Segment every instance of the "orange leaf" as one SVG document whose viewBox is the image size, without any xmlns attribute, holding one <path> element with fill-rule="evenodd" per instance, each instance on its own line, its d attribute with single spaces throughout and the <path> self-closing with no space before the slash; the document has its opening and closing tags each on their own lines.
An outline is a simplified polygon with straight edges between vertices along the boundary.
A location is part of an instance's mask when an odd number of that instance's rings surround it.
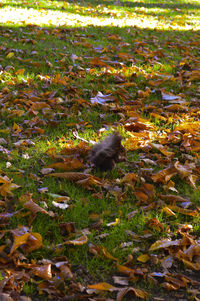
<svg viewBox="0 0 200 301">
<path fill-rule="evenodd" d="M 18 69 L 15 73 L 16 75 L 20 75 L 24 73 L 25 69 Z"/>
<path fill-rule="evenodd" d="M 138 175 L 134 173 L 129 173 L 127 174 L 122 178 L 121 183 L 131 184 L 131 185 L 135 184 L 135 181 L 136 183 L 138 179 Z"/>
<path fill-rule="evenodd" d="M 95 66 L 108 67 L 108 66 L 105 62 L 98 58 L 94 58 L 90 60 L 90 65 Z"/>
<path fill-rule="evenodd" d="M 132 276 L 135 274 L 135 270 L 125 266 L 119 265 L 118 264 L 118 268 L 119 272 L 120 272 L 127 275 Z"/>
<path fill-rule="evenodd" d="M 64 170 L 68 170 L 71 171 L 69 170 L 79 169 L 84 167 L 83 162 L 82 162 L 79 160 L 75 158 L 76 159 L 68 159 L 68 161 L 62 162 L 53 163 L 53 164 L 46 166 L 49 168 L 53 168 L 57 169 L 56 168 Z"/>
<path fill-rule="evenodd" d="M 177 173 L 176 169 L 174 167 L 170 167 L 166 169 L 164 169 L 162 170 L 157 173 L 152 175 L 151 177 L 153 181 L 157 183 L 157 182 L 160 183 L 167 183 L 170 179 L 172 177 Z"/>
<path fill-rule="evenodd" d="M 32 268 L 31 271 L 33 274 L 37 276 L 46 280 L 48 280 L 52 279 L 51 266 L 51 264 L 46 264 L 46 265 L 35 267 Z"/>
<path fill-rule="evenodd" d="M 94 284 L 92 285 L 88 285 L 88 288 L 97 290 L 108 291 L 118 290 L 119 289 L 115 287 L 110 284 L 105 282 L 101 282 L 101 283 Z"/>
</svg>

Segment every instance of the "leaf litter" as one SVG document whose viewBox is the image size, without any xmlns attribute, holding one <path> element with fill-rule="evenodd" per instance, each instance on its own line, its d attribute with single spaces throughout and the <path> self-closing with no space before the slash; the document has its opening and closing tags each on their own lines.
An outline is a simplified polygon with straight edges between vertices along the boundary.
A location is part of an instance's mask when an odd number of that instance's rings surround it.
<svg viewBox="0 0 200 301">
<path fill-rule="evenodd" d="M 76 28 L 54 27 L 43 27 L 28 23 L 27 28 L 20 28 L 23 34 L 15 34 L 14 28 L 0 27 L 2 37 L 25 46 L 32 45 L 31 56 L 24 46 L 20 49 L 11 47 L 5 40 L 0 47 L 0 81 L 1 85 L 0 96 L 1 133 L 0 144 L 1 167 L 0 174 L 0 202 L 1 206 L 0 221 L 2 243 L 0 247 L 1 259 L 0 283 L 1 291 L 0 297 L 4 300 L 31 300 L 23 295 L 27 284 L 33 282 L 40 295 L 48 294 L 50 299 L 65 300 L 81 299 L 106 300 L 110 297 L 119 301 L 130 297 L 143 299 L 150 298 L 147 287 L 150 282 L 172 294 L 172 300 L 188 296 L 198 301 L 200 293 L 196 276 L 200 268 L 199 209 L 198 201 L 194 202 L 193 192 L 199 197 L 199 180 L 200 170 L 199 157 L 200 143 L 199 96 L 200 64 L 198 55 L 199 35 L 198 30 L 187 41 L 174 35 L 172 39 L 158 40 L 159 30 L 154 30 L 145 36 L 137 26 L 126 29 L 131 38 L 127 41 L 121 30 L 116 33 L 103 32 L 103 38 L 107 40 L 107 46 L 93 46 L 93 35 L 88 34 L 86 27 L 81 29 L 81 34 Z M 92 168 L 88 157 L 94 142 L 104 141 L 102 133 L 110 129 L 121 131 L 123 148 L 127 150 L 127 160 L 122 163 L 115 160 L 117 164 L 112 166 L 117 175 L 110 173 L 104 174 Z M 62 189 L 63 182 L 75 186 L 76 191 L 88 190 L 95 200 L 114 199 L 116 209 L 111 212 L 89 212 L 93 223 L 87 225 L 84 221 L 77 228 L 73 220 L 64 220 L 64 210 L 70 213 L 77 204 Z M 102 269 L 107 260 L 113 267 L 107 282 L 103 281 L 99 276 L 97 280 L 84 274 L 82 282 L 78 281 L 73 265 L 65 255 L 66 248 L 70 253 L 79 248 L 89 259 L 95 256 L 102 261 Z M 56 57 L 56 64 L 51 60 L 52 54 L 37 58 L 37 41 L 45 41 L 47 36 L 55 39 L 68 41 L 75 47 L 83 47 L 83 54 L 69 53 L 66 48 Z M 51 221 L 55 221 L 62 234 L 62 241 L 46 245 L 46 235 L 34 231 L 36 219 L 44 216 Z M 108 249 L 104 244 L 105 240 L 112 240 L 112 232 L 122 228 L 124 224 L 137 220 L 141 215 L 145 228 L 136 228 L 137 233 L 132 231 L 126 225 L 124 241 Z M 58 127 L 69 129 L 70 136 L 56 137 L 54 143 L 49 142 L 51 132 Z M 48 180 L 54 179 L 62 194 L 53 193 L 53 188 L 40 186 Z M 105 14 L 109 7 L 105 4 L 94 8 L 96 13 Z M 91 115 L 97 111 L 98 123 L 97 127 L 85 112 Z M 93 133 L 92 139 L 86 140 L 80 136 L 92 129 Z M 37 139 L 44 141 L 49 148 L 44 151 L 39 147 Z M 181 25 L 181 20 L 171 20 L 169 15 L 169 22 L 172 27 L 176 24 Z M 89 75 L 92 81 L 87 87 L 84 81 Z M 37 74 L 34 79 L 29 74 L 30 68 Z M 88 5 L 88 11 L 94 14 L 93 5 Z M 170 67 L 168 71 L 163 64 L 163 58 Z M 14 229 L 12 219 L 20 221 Z M 49 255 L 33 256 L 46 251 Z M 33 181 L 38 189 L 27 184 Z M 186 185 L 189 192 L 185 193 L 182 185 Z M 127 257 L 119 255 L 119 248 Z M 126 215 L 121 211 L 126 204 Z M 136 13 L 127 10 L 127 16 Z M 90 202 L 84 197 L 83 205 Z M 116 117 L 111 122 L 107 116 Z M 33 158 L 40 168 L 35 168 Z M 62 9 L 66 9 L 67 3 L 63 3 Z M 115 17 L 115 12 L 111 10 L 110 15 Z M 50 72 L 42 72 L 43 67 Z M 35 191 L 40 191 L 41 195 L 37 195 Z M 178 59 L 173 55 L 179 53 Z M 76 10 L 80 12 L 77 3 Z"/>
</svg>

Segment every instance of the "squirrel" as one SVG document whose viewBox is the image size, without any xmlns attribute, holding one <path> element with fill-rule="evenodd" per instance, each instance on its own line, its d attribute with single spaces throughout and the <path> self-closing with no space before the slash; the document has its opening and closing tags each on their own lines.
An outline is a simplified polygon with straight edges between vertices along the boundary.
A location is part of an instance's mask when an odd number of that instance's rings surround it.
<svg viewBox="0 0 200 301">
<path fill-rule="evenodd" d="M 114 133 L 108 136 L 103 140 L 99 143 L 95 144 L 92 148 L 90 152 L 89 159 L 92 164 L 92 165 L 101 170 L 104 171 L 112 170 L 116 164 L 117 163 L 123 161 L 125 161 L 126 155 L 126 151 L 124 147 L 121 144 L 122 137 L 115 131 Z"/>
</svg>

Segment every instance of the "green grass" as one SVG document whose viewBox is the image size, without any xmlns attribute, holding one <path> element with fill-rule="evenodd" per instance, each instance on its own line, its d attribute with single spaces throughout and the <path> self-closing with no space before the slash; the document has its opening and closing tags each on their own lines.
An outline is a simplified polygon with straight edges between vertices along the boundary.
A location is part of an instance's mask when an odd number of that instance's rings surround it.
<svg viewBox="0 0 200 301">
<path fill-rule="evenodd" d="M 66 256 L 77 281 L 87 285 L 102 281 L 112 283 L 112 276 L 119 274 L 114 261 L 101 255 L 96 256 L 90 252 L 90 244 L 103 247 L 122 264 L 126 262 L 129 255 L 133 256 L 131 268 L 148 268 L 148 272 L 161 270 L 160 266 L 145 265 L 137 260 L 138 256 L 149 252 L 149 247 L 157 240 L 168 237 L 174 240 L 178 236 L 177 231 L 181 224 L 192 224 L 195 236 L 200 234 L 197 218 L 176 213 L 176 217 L 167 216 L 160 210 L 166 205 L 159 200 L 159 194 L 175 194 L 161 184 L 152 182 L 151 174 L 168 167 L 170 162 L 174 163 L 178 160 L 183 164 L 187 162 L 183 154 L 193 156 L 193 161 L 197 166 L 199 158 L 181 144 L 190 131 L 181 134 L 181 141 L 170 138 L 174 133 L 175 127 L 186 121 L 193 122 L 199 120 L 198 103 L 193 102 L 199 98 L 199 78 L 189 79 L 184 77 L 182 67 L 185 63 L 186 70 L 194 70 L 200 67 L 199 53 L 200 27 L 200 1 L 190 1 L 93 1 L 87 0 L 76 3 L 72 1 L 24 1 L 4 0 L 0 5 L 0 138 L 4 138 L 7 142 L 0 151 L 0 169 L 2 175 L 7 175 L 19 188 L 13 191 L 13 196 L 1 196 L 0 200 L 7 201 L 9 205 L 4 209 L 12 212 L 22 208 L 21 197 L 30 193 L 34 201 L 43 208 L 56 214 L 54 218 L 39 212 L 31 224 L 31 215 L 27 209 L 12 217 L 7 225 L 1 229 L 14 229 L 19 225 L 31 226 L 33 232 L 41 233 L 43 240 L 43 247 L 30 253 L 27 258 L 28 262 L 46 259 L 53 260 L 59 256 Z M 167 146 L 167 150 L 176 153 L 171 161 L 158 150 L 149 147 L 147 137 L 142 138 L 143 131 L 134 130 L 143 144 L 127 151 L 128 160 L 136 164 L 120 163 L 117 168 L 110 172 L 90 171 L 105 181 L 110 188 L 95 187 L 92 191 L 80 185 L 63 180 L 42 175 L 41 169 L 55 162 L 66 159 L 60 152 L 71 139 L 75 147 L 80 141 L 72 136 L 75 130 L 83 139 L 98 141 L 116 129 L 123 135 L 123 145 L 128 146 L 127 141 L 132 136 L 126 129 L 125 123 L 133 121 L 136 116 L 150 122 L 154 129 L 148 130 L 152 136 L 149 142 L 159 143 Z M 193 209 L 199 206 L 199 182 L 196 189 L 177 175 L 172 177 L 178 195 L 191 200 Z M 151 201 L 161 205 L 146 211 L 145 207 L 150 203 L 142 201 L 139 205 L 134 193 L 139 188 L 143 187 L 144 181 L 155 186 L 156 196 Z M 186 109 L 172 109 L 167 107 L 172 103 L 161 99 L 159 90 L 182 96 L 189 103 Z M 100 91 L 104 94 L 112 94 L 115 98 L 114 106 L 91 105 L 90 99 Z M 130 285 L 148 290 L 149 297 L 166 292 L 151 286 L 145 277 Z M 51 194 L 69 196 L 69 208 L 62 210 L 53 206 Z M 72 240 L 82 235 L 86 231 L 89 241 L 82 246 L 62 245 L 63 241 Z M 138 174 L 138 181 L 131 187 L 122 184 L 121 180 L 127 172 Z M 37 279 L 23 285 L 23 295 L 32 296 L 36 294 Z M 74 221 L 76 229 L 76 233 L 63 232 L 59 224 Z M 30 139 L 35 145 L 15 147 L 14 143 L 22 139 Z M 163 225 L 162 231 L 148 225 L 148 221 L 154 218 Z M 13 242 L 12 234 L 6 233 L 4 242 L 7 246 L 8 254 Z M 78 171 L 88 171 L 88 154 L 82 156 L 84 167 Z M 101 226 L 96 228 L 91 225 L 102 218 Z M 143 159 L 154 160 L 157 166 L 143 162 Z M 87 270 L 79 275 L 78 270 L 80 264 Z M 127 214 L 137 209 L 133 218 L 129 220 Z M 147 92 L 146 88 L 152 89 L 149 94 L 142 96 L 139 91 Z M 114 226 L 107 225 L 117 219 L 121 221 Z M 54 147 L 55 158 L 47 152 Z M 39 188 L 48 188 L 48 192 L 40 193 Z M 20 129 L 13 130 L 16 123 Z M 71 159 L 78 156 L 73 152 Z M 103 63 L 95 63 L 99 58 Z M 194 139 L 199 138 L 195 131 Z M 103 239 L 100 234 L 107 234 Z M 96 213 L 96 219 L 91 217 Z"/>
</svg>

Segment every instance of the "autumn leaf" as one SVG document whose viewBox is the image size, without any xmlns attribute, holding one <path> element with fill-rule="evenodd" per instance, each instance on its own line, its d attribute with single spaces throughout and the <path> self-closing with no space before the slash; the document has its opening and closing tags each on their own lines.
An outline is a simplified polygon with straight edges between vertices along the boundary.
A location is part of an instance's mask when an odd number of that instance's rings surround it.
<svg viewBox="0 0 200 301">
<path fill-rule="evenodd" d="M 21 235 L 15 235 L 14 233 L 14 243 L 10 251 L 10 255 L 12 255 L 13 252 L 20 246 L 26 244 L 30 235 L 31 234 L 27 232 Z"/>
<path fill-rule="evenodd" d="M 148 293 L 142 290 L 131 287 L 127 287 L 122 289 L 121 289 L 117 296 L 117 299 L 115 300 L 119 301 L 123 300 L 124 296 L 128 293 L 130 294 L 130 293 L 139 298 L 146 299 L 148 295 Z"/>
<path fill-rule="evenodd" d="M 59 169 L 63 170 L 67 170 L 72 171 L 70 170 L 80 169 L 84 167 L 83 162 L 82 162 L 79 160 L 75 158 L 74 159 L 70 159 L 66 160 L 66 158 L 64 162 L 59 162 L 48 165 L 47 168 Z"/>
<path fill-rule="evenodd" d="M 89 252 L 95 255 L 102 256 L 106 257 L 106 258 L 116 261 L 118 261 L 118 259 L 116 258 L 108 252 L 106 248 L 102 246 L 95 246 L 91 244 L 89 246 Z"/>
<path fill-rule="evenodd" d="M 165 240 L 159 240 L 157 241 L 153 244 L 151 246 L 149 250 L 152 251 L 162 248 L 167 248 L 173 246 L 179 246 L 181 242 L 180 240 L 171 241 L 167 239 L 163 239 Z"/>
<path fill-rule="evenodd" d="M 99 92 L 98 92 L 96 96 L 90 99 L 91 103 L 93 104 L 97 103 L 98 104 L 102 104 L 102 106 L 105 102 L 112 101 L 115 99 L 111 96 L 111 94 L 104 95 L 103 93 Z"/>
<path fill-rule="evenodd" d="M 30 232 L 29 228 L 21 226 L 21 227 L 18 228 L 14 230 L 11 230 L 12 235 L 13 233 L 14 242 L 12 247 L 10 251 L 10 255 L 12 255 L 15 250 L 19 247 L 22 246 L 27 254 L 34 250 L 41 248 L 43 244 L 42 243 L 42 236 L 38 233 L 34 233 Z"/>
<path fill-rule="evenodd" d="M 138 255 L 137 260 L 143 263 L 146 263 L 150 258 L 151 257 L 147 254 L 143 254 L 139 256 Z"/>
<path fill-rule="evenodd" d="M 81 245 L 86 244 L 88 240 L 87 236 L 83 235 L 85 236 L 82 236 L 74 240 L 69 240 L 64 242 L 63 244 L 70 245 Z"/>
<path fill-rule="evenodd" d="M 97 290 L 108 291 L 112 291 L 117 290 L 119 289 L 115 287 L 110 284 L 105 282 L 101 282 L 101 283 L 94 284 L 92 285 L 88 285 L 88 288 Z"/>
<path fill-rule="evenodd" d="M 43 279 L 48 280 L 52 279 L 52 277 L 51 264 L 47 264 L 43 265 L 34 267 L 31 268 L 31 272 L 35 275 Z"/>
<path fill-rule="evenodd" d="M 49 212 L 44 209 L 37 204 L 32 200 L 27 201 L 29 202 L 24 203 L 24 205 L 23 206 L 31 211 L 33 215 L 37 214 L 38 212 L 48 215 L 52 217 L 54 217 L 54 216 L 53 212 Z"/>
<path fill-rule="evenodd" d="M 1 176 L 0 174 L 0 183 L 2 183 L 2 185 L 0 187 L 0 194 L 4 197 L 9 195 L 13 195 L 11 191 L 12 190 L 14 190 L 20 187 L 20 186 L 17 185 L 11 182 L 13 181 L 11 180 L 6 176 Z"/>
</svg>

